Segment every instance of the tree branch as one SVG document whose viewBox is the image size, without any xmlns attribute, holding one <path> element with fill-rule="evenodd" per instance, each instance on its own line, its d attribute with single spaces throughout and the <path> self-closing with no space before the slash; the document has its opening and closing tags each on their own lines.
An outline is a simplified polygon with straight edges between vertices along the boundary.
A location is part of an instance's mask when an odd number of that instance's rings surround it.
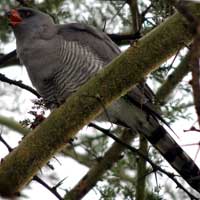
<svg viewBox="0 0 200 200">
<path fill-rule="evenodd" d="M 147 174 L 146 164 L 146 160 L 144 158 L 140 157 L 138 160 L 137 165 L 137 175 L 136 192 L 136 200 L 145 200 L 145 182 L 146 178 L 145 174 Z M 140 145 L 139 150 L 141 153 L 147 157 L 148 157 L 148 143 L 146 139 L 146 138 L 141 135 L 139 137 L 140 141 Z"/>
<path fill-rule="evenodd" d="M 21 126 L 23 125 L 21 125 L 12 119 L 10 118 L 5 117 L 0 115 L 0 124 L 4 125 L 4 126 L 8 127 L 8 128 L 18 132 L 24 135 L 26 135 L 31 131 L 25 128 Z"/>
<path fill-rule="evenodd" d="M 56 189 L 58 188 L 56 187 L 51 187 L 45 182 L 40 178 L 38 176 L 34 176 L 33 179 L 34 180 L 36 181 L 44 187 L 54 195 L 55 195 L 55 198 L 56 196 L 59 200 L 63 200 L 63 199 L 59 194 Z"/>
<path fill-rule="evenodd" d="M 166 101 L 167 98 L 178 84 L 187 74 L 190 70 L 189 63 L 189 56 L 188 53 L 185 57 L 172 73 L 173 74 L 170 74 L 162 85 L 158 90 L 156 93 L 156 98 L 158 101 L 160 105 L 164 105 Z"/>
<path fill-rule="evenodd" d="M 197 115 L 198 122 L 200 128 L 200 85 L 199 81 L 200 75 L 200 66 L 199 62 L 200 58 L 200 35 L 197 35 L 194 40 L 192 44 L 191 52 L 190 63 L 192 70 L 192 83 L 193 93 L 194 103 Z"/>
<path fill-rule="evenodd" d="M 30 92 L 36 96 L 38 98 L 40 98 L 41 97 L 38 92 L 29 86 L 26 85 L 21 82 L 23 81 L 16 81 L 8 78 L 3 74 L 0 73 L 0 81 L 14 85 L 26 90 Z"/>
<path fill-rule="evenodd" d="M 128 5 L 129 4 L 132 20 L 132 27 L 131 25 L 133 32 L 134 33 L 135 33 L 139 31 L 140 31 L 141 27 L 142 23 L 141 25 L 141 20 L 139 11 L 138 6 L 138 1 L 136 0 L 127 0 Z"/>
</svg>

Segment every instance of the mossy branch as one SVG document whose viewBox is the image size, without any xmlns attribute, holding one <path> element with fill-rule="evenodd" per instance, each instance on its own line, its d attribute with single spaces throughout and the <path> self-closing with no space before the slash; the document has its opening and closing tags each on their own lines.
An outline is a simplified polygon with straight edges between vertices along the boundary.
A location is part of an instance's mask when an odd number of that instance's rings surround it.
<svg viewBox="0 0 200 200">
<path fill-rule="evenodd" d="M 74 94 L 68 98 L 66 102 L 56 110 L 39 126 L 32 132 L 25 137 L 18 147 L 12 151 L 9 155 L 5 157 L 0 166 L 0 194 L 4 196 L 10 196 L 21 190 L 31 179 L 44 164 L 56 153 L 62 149 L 65 145 L 83 126 L 87 124 L 99 114 L 103 110 L 102 105 L 108 106 L 112 101 L 118 98 L 129 90 L 145 76 L 174 54 L 179 49 L 185 45 L 183 44 L 190 42 L 192 37 L 184 19 L 178 14 L 176 14 L 167 20 L 144 37 L 113 61 L 107 68 L 91 79 Z M 200 5 L 195 5 L 191 10 L 196 15 L 200 14 Z"/>
<path fill-rule="evenodd" d="M 22 134 L 22 135 L 26 135 L 31 131 L 26 128 L 22 127 L 22 125 L 21 125 L 17 122 L 10 118 L 6 117 L 0 115 L 0 124 L 6 126 L 6 127 Z"/>
<path fill-rule="evenodd" d="M 173 74 L 170 74 L 162 85 L 158 90 L 156 94 L 156 98 L 158 101 L 160 105 L 164 105 L 166 102 L 168 97 L 172 92 L 174 89 L 183 78 L 187 75 L 190 70 L 190 68 L 188 63 L 189 59 L 189 54 L 187 54 L 181 62 L 172 73 Z"/>
</svg>

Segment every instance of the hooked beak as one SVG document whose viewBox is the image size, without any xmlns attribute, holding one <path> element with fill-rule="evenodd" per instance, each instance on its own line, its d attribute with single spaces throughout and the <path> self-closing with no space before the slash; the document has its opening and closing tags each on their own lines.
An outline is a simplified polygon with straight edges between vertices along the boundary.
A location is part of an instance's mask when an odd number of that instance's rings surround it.
<svg viewBox="0 0 200 200">
<path fill-rule="evenodd" d="M 15 27 L 17 25 L 22 22 L 22 18 L 17 10 L 13 9 L 12 10 L 6 13 L 7 17 L 9 18 L 9 22 L 11 25 L 11 26 Z"/>
</svg>

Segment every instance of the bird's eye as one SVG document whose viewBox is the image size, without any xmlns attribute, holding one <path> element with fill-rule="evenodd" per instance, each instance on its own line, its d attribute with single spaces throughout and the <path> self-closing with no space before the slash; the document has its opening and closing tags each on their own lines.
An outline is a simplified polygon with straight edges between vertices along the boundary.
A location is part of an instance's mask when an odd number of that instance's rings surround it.
<svg viewBox="0 0 200 200">
<path fill-rule="evenodd" d="M 26 17 L 30 17 L 31 16 L 31 12 L 29 11 L 28 11 L 25 13 Z"/>
<path fill-rule="evenodd" d="M 29 11 L 25 10 L 27 11 L 23 10 L 18 11 L 20 12 L 20 16 L 23 18 L 28 18 L 34 15 L 33 14 L 31 11 Z"/>
</svg>

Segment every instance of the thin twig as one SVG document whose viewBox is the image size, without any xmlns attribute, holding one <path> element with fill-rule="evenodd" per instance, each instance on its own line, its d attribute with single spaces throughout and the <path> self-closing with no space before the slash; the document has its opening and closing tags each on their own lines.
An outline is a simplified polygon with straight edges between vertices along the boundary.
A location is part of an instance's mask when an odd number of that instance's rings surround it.
<svg viewBox="0 0 200 200">
<path fill-rule="evenodd" d="M 34 176 L 33 179 L 34 180 L 41 184 L 43 186 L 48 190 L 60 200 L 64 200 L 63 199 L 57 191 L 58 190 L 56 190 L 59 185 L 60 187 L 60 181 L 58 185 L 57 183 L 57 187 L 53 186 L 55 187 L 51 187 L 45 182 L 40 178 L 38 176 Z"/>
<path fill-rule="evenodd" d="M 141 22 L 142 23 L 144 23 L 145 19 L 146 19 L 145 16 L 152 7 L 154 5 L 152 3 L 140 14 Z"/>
<path fill-rule="evenodd" d="M 117 15 L 119 15 L 119 14 L 126 4 L 128 2 L 125 1 L 122 5 L 117 11 L 115 15 L 111 18 L 109 23 L 112 24 L 112 23 Z"/>
<path fill-rule="evenodd" d="M 5 75 L 0 73 L 0 81 L 4 82 L 17 86 L 30 92 L 36 96 L 38 98 L 40 98 L 41 97 L 38 92 L 29 86 L 26 85 L 21 82 L 23 81 L 18 81 L 7 78 Z"/>
<path fill-rule="evenodd" d="M 10 146 L 3 138 L 1 134 L 0 135 L 0 140 L 7 148 L 10 153 L 13 149 L 10 147 Z"/>
</svg>

